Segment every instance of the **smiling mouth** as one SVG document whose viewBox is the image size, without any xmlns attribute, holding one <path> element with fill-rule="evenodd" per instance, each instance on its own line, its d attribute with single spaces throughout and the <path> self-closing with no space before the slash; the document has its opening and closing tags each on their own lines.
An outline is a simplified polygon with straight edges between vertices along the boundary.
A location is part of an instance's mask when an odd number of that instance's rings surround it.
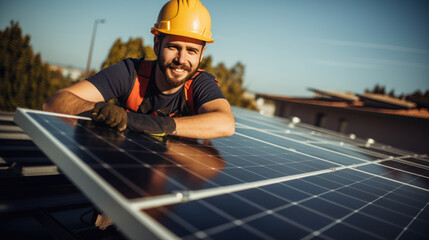
<svg viewBox="0 0 429 240">
<path fill-rule="evenodd" d="M 184 73 L 185 71 L 185 69 L 181 68 L 170 68 L 174 74 L 175 74 L 179 75 Z"/>
<path fill-rule="evenodd" d="M 172 69 L 176 72 L 182 73 L 180 72 L 186 71 L 184 69 L 180 69 L 176 68 L 177 69 Z"/>
</svg>

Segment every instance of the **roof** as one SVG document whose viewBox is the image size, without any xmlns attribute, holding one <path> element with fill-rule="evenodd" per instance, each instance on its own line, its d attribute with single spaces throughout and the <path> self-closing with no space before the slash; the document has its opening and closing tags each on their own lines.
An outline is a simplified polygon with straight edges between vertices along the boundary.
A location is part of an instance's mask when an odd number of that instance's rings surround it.
<svg viewBox="0 0 429 240">
<path fill-rule="evenodd" d="M 320 95 L 324 97 L 330 98 L 333 100 L 343 101 L 348 102 L 354 102 L 359 100 L 359 96 L 358 98 L 354 93 L 349 92 L 333 91 L 327 90 L 323 90 L 311 88 L 310 88 L 307 90 L 313 91 L 315 94 Z"/>
<path fill-rule="evenodd" d="M 366 93 L 362 94 L 364 95 L 358 95 L 360 99 L 364 102 L 364 105 L 378 107 L 390 108 L 395 109 L 411 109 L 416 107 L 416 104 L 412 102 L 402 99 L 397 98 L 382 94 Z"/>
<path fill-rule="evenodd" d="M 429 97 L 427 96 L 408 96 L 405 98 L 409 101 L 413 102 L 417 104 L 417 107 L 420 107 L 429 108 Z"/>
<path fill-rule="evenodd" d="M 356 111 L 376 113 L 392 115 L 420 118 L 429 119 L 429 113 L 428 109 L 424 108 L 416 109 L 418 108 L 410 109 L 393 109 L 381 108 L 377 107 L 365 106 L 364 101 L 348 102 L 339 102 L 329 101 L 311 98 L 299 98 L 283 96 L 274 95 L 266 94 L 257 94 L 257 97 L 261 97 L 267 99 L 275 101 L 286 102 L 290 102 L 310 105 L 330 107 L 336 108 L 347 109 Z"/>
</svg>

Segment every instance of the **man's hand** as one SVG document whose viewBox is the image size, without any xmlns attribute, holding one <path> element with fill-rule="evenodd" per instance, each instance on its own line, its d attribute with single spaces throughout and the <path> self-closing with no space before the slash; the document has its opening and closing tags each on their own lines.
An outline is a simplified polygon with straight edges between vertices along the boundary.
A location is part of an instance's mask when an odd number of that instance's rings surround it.
<svg viewBox="0 0 429 240">
<path fill-rule="evenodd" d="M 164 117 L 139 113 L 135 113 L 131 112 L 127 113 L 123 108 L 110 104 L 103 102 L 97 102 L 91 114 L 92 119 L 98 122 L 102 122 L 111 127 L 115 127 L 120 131 L 124 131 L 127 127 L 132 130 L 139 132 L 143 132 L 154 135 L 169 135 L 174 133 L 176 126 L 174 119 L 168 117 Z"/>
<path fill-rule="evenodd" d="M 127 113 L 128 117 L 128 128 L 134 131 L 140 132 L 144 132 L 153 135 L 167 135 L 174 134 L 176 129 L 176 124 L 173 118 L 168 117 L 164 117 L 153 115 L 130 112 Z"/>
<path fill-rule="evenodd" d="M 123 108 L 110 104 L 103 102 L 99 102 L 97 103 L 96 103 L 94 108 L 92 111 L 91 115 L 92 119 L 98 122 L 102 122 L 109 126 L 113 128 L 115 127 L 120 131 L 122 131 L 126 129 L 127 125 L 127 113 Z"/>
</svg>

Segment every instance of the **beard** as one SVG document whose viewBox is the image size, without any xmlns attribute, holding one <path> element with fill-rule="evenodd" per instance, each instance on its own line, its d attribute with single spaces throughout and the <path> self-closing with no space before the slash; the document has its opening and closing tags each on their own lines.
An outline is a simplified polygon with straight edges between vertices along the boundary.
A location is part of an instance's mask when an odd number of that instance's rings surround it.
<svg viewBox="0 0 429 240">
<path fill-rule="evenodd" d="M 170 62 L 166 62 L 165 58 L 161 55 L 158 61 L 157 61 L 161 71 L 163 74 L 167 84 L 170 86 L 168 87 L 175 88 L 180 86 L 183 84 L 188 80 L 197 72 L 197 68 L 193 69 L 192 68 L 192 67 L 185 64 L 181 64 L 174 60 Z M 171 71 L 173 69 L 182 69 L 186 72 L 189 74 L 183 75 L 176 75 Z M 170 71 L 167 72 L 168 68 Z"/>
</svg>

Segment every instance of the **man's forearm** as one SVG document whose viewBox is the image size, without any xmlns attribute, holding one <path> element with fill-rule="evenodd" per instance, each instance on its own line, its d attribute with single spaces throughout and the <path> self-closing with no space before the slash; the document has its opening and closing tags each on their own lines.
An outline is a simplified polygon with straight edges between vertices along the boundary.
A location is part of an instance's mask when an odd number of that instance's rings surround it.
<svg viewBox="0 0 429 240">
<path fill-rule="evenodd" d="M 232 115 L 218 111 L 215 112 L 203 113 L 193 116 L 173 118 L 146 114 L 129 112 L 127 115 L 128 122 L 127 127 L 131 130 L 139 132 L 144 132 L 150 134 L 161 134 L 174 135 L 192 138 L 207 139 L 223 137 L 232 135 L 235 130 L 235 123 Z"/>
<path fill-rule="evenodd" d="M 92 110 L 94 108 L 95 102 L 91 102 L 83 99 L 70 92 L 66 90 L 60 90 L 51 96 L 43 105 L 43 110 L 53 112 L 68 114 L 76 115 L 86 111 Z"/>
<path fill-rule="evenodd" d="M 232 115 L 222 112 L 210 112 L 193 116 L 176 118 L 174 119 L 176 123 L 176 130 L 175 135 L 184 137 L 204 139 L 209 139 L 230 136 L 235 133 L 235 121 Z"/>
</svg>

